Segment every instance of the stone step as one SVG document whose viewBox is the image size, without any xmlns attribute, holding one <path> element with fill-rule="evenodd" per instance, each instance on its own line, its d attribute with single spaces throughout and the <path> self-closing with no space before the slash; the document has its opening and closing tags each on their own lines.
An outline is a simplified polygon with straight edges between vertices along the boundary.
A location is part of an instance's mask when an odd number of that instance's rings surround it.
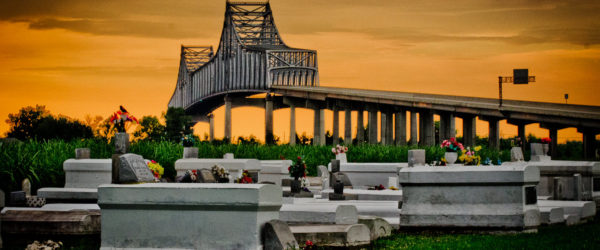
<svg viewBox="0 0 600 250">
<path fill-rule="evenodd" d="M 538 207 L 562 207 L 564 210 L 564 214 L 570 214 L 580 216 L 581 220 L 585 220 L 590 219 L 594 217 L 596 213 L 596 206 L 594 202 L 590 201 L 570 201 L 548 200 L 538 200 Z"/>
<path fill-rule="evenodd" d="M 329 204 L 348 205 L 352 205 L 356 207 L 359 215 L 385 217 L 398 217 L 401 211 L 398 207 L 398 201 L 381 201 L 359 200 L 334 201 L 323 199 L 300 199 L 298 200 L 293 200 L 294 204 Z"/>
<path fill-rule="evenodd" d="M 370 243 L 370 230 L 366 225 L 362 224 L 341 225 L 321 224 L 313 224 L 309 225 L 291 225 L 290 229 L 298 243 L 303 246 L 308 239 L 318 246 L 329 247 L 347 247 L 365 245 Z"/>
<path fill-rule="evenodd" d="M 96 203 L 97 201 L 98 193 L 97 188 L 42 188 L 37 191 L 38 197 L 45 198 L 48 203 Z"/>
<path fill-rule="evenodd" d="M 580 224 L 582 222 L 579 216 L 575 214 L 565 214 L 564 217 L 565 224 L 568 226 L 571 226 Z"/>
<path fill-rule="evenodd" d="M 283 204 L 279 213 L 279 219 L 287 223 L 318 223 L 341 224 L 356 224 L 358 221 L 358 214 L 355 206 L 349 205 L 325 204 Z"/>
<path fill-rule="evenodd" d="M 560 223 L 564 223 L 565 221 L 564 214 L 564 210 L 563 208 L 555 207 L 539 207 L 541 218 L 540 216 L 541 223 L 546 225 Z"/>
<path fill-rule="evenodd" d="M 60 235 L 82 235 L 99 234 L 101 230 L 100 223 L 100 211 L 86 211 L 82 210 L 72 211 L 44 211 L 22 210 L 8 210 L 1 215 L 2 225 L 2 233 L 7 234 L 37 234 Z"/>
</svg>

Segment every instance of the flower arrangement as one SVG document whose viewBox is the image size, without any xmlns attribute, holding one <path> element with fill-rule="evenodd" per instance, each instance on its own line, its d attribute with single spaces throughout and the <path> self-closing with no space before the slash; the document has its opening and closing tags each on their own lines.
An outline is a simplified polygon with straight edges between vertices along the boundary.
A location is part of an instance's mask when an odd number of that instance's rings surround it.
<svg viewBox="0 0 600 250">
<path fill-rule="evenodd" d="M 197 170 L 187 170 L 183 176 L 178 176 L 176 180 L 178 182 L 185 183 L 196 182 L 198 178 L 197 175 Z"/>
<path fill-rule="evenodd" d="M 369 187 L 368 190 L 385 190 L 386 188 L 381 184 L 378 185 Z"/>
<path fill-rule="evenodd" d="M 160 179 L 164 173 L 164 169 L 160 164 L 153 160 L 151 160 L 151 161 L 147 163 L 148 168 L 150 169 L 154 176 L 156 180 Z"/>
<path fill-rule="evenodd" d="M 126 109 L 122 106 L 120 106 L 119 110 L 112 115 L 109 121 L 113 124 L 113 128 L 117 130 L 117 132 L 125 132 L 128 128 L 127 124 L 129 123 L 127 122 L 135 122 L 139 124 L 138 120 L 134 116 L 130 115 Z"/>
<path fill-rule="evenodd" d="M 551 142 L 551 138 L 545 137 L 547 138 L 543 138 L 542 137 L 541 142 L 545 144 L 550 144 Z"/>
<path fill-rule="evenodd" d="M 479 165 L 481 162 L 481 157 L 476 153 L 481 150 L 481 146 L 474 147 L 472 151 L 470 147 L 466 147 L 468 148 L 462 150 L 462 154 L 459 158 L 460 161 L 464 162 L 465 165 Z"/>
<path fill-rule="evenodd" d="M 196 141 L 193 135 L 191 134 L 186 134 L 188 135 L 184 135 L 181 139 L 181 144 L 185 147 L 193 147 Z"/>
<path fill-rule="evenodd" d="M 337 155 L 342 153 L 346 153 L 348 151 L 348 147 L 342 146 L 338 144 L 339 145 L 337 145 L 331 149 L 333 154 Z"/>
<path fill-rule="evenodd" d="M 301 158 L 303 157 L 298 156 L 296 162 L 288 168 L 289 173 L 292 178 L 293 176 L 295 180 L 297 180 L 302 177 L 306 177 L 306 166 L 305 161 Z"/>
<path fill-rule="evenodd" d="M 242 175 L 242 176 L 238 181 L 238 183 L 246 184 L 250 184 L 253 183 L 253 179 L 251 178 L 248 170 L 243 170 Z"/>
<path fill-rule="evenodd" d="M 451 138 L 443 141 L 440 146 L 441 148 L 445 148 L 446 152 L 457 152 L 460 150 L 464 150 L 464 146 L 461 143 L 457 142 L 455 138 L 453 137 Z"/>
<path fill-rule="evenodd" d="M 216 165 L 211 168 L 212 175 L 216 178 L 217 178 L 217 182 L 221 183 L 225 183 L 229 182 L 229 174 L 228 170 L 224 169 L 223 167 L 219 165 Z"/>
</svg>

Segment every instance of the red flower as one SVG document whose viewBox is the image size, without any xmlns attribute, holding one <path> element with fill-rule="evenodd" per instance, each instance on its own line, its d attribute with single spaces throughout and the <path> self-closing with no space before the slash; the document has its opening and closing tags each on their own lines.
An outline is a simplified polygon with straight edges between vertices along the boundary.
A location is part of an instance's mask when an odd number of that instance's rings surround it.
<svg viewBox="0 0 600 250">
<path fill-rule="evenodd" d="M 158 163 L 154 160 L 151 160 L 151 163 L 155 163 L 153 164 Z"/>
<path fill-rule="evenodd" d="M 301 160 L 301 157 L 299 156 L 296 158 L 299 160 Z"/>
<path fill-rule="evenodd" d="M 313 242 L 309 240 L 306 240 L 305 245 L 308 246 L 314 246 Z"/>
</svg>

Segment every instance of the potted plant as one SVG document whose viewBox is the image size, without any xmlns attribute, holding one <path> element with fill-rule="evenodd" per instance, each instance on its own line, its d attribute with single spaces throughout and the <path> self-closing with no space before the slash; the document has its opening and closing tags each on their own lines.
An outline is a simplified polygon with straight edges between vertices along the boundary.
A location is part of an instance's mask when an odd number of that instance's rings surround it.
<svg viewBox="0 0 600 250">
<path fill-rule="evenodd" d="M 466 147 L 468 148 L 462 150 L 462 154 L 459 158 L 459 160 L 463 162 L 466 165 L 479 165 L 481 162 L 481 157 L 477 153 L 481 150 L 481 146 L 474 147 L 472 151 L 470 147 Z"/>
<path fill-rule="evenodd" d="M 445 153 L 445 161 L 449 164 L 454 164 L 456 161 L 458 157 L 458 153 L 456 153 L 460 150 L 464 150 L 464 148 L 462 144 L 456 141 L 457 140 L 453 137 L 451 138 L 443 141 L 440 146 L 441 148 L 445 148 L 446 152 Z"/>
<path fill-rule="evenodd" d="M 301 183 L 299 179 L 302 177 L 306 177 L 306 166 L 305 162 L 302 158 L 302 157 L 298 156 L 296 162 L 288 168 L 288 169 L 290 176 L 294 178 L 294 179 L 291 183 L 291 192 L 294 193 L 299 193 L 301 189 Z"/>
<path fill-rule="evenodd" d="M 181 144 L 184 148 L 183 153 L 183 158 L 198 158 L 198 148 L 194 147 L 193 147 L 196 141 L 195 137 L 191 134 L 185 134 L 181 139 Z"/>
<path fill-rule="evenodd" d="M 346 152 L 348 151 L 348 147 L 343 146 L 339 145 L 337 145 L 331 149 L 333 151 L 331 152 L 335 154 L 337 160 L 340 160 L 340 162 L 347 162 Z"/>
</svg>

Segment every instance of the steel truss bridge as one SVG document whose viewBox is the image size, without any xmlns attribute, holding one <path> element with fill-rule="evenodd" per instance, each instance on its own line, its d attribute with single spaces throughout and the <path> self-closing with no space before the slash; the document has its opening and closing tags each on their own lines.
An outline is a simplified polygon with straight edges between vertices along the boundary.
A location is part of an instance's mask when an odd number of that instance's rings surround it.
<svg viewBox="0 0 600 250">
<path fill-rule="evenodd" d="M 313 144 L 324 144 L 324 109 L 334 110 L 333 125 L 334 145 L 341 136 L 346 143 L 355 139 L 360 142 L 403 145 L 408 144 L 435 145 L 440 140 L 455 136 L 455 117 L 463 119 L 463 137 L 466 145 L 474 145 L 476 119 L 487 121 L 489 125 L 489 147 L 499 147 L 499 120 L 518 126 L 518 135 L 525 142 L 525 125 L 538 122 L 543 128 L 547 128 L 553 145 L 557 144 L 557 130 L 575 126 L 583 135 L 585 158 L 595 157 L 596 135 L 600 133 L 600 106 L 591 106 L 505 100 L 500 107 L 497 99 L 384 91 L 323 87 L 319 87 L 319 76 L 316 50 L 293 48 L 284 43 L 275 25 L 272 11 L 269 2 L 227 2 L 224 23 L 218 48 L 215 53 L 212 46 L 182 46 L 180 64 L 176 87 L 168 105 L 170 107 L 181 107 L 198 122 L 210 122 L 210 138 L 213 139 L 214 129 L 212 112 L 225 104 L 225 139 L 231 140 L 231 108 L 245 106 L 263 107 L 265 111 L 265 142 L 273 140 L 273 109 L 289 108 L 291 113 L 290 134 L 295 135 L 295 107 L 314 109 Z M 358 111 L 355 126 L 363 126 L 363 113 L 367 111 L 368 129 L 366 136 L 361 128 L 355 135 L 351 134 L 352 121 L 350 113 Z M 345 135 L 339 135 L 339 111 L 345 111 Z M 438 115 L 440 120 L 439 135 L 434 132 L 434 115 Z M 266 93 L 265 98 L 246 98 L 261 93 Z M 407 141 L 406 127 L 410 125 L 410 141 Z M 290 144 L 295 144 L 295 136 L 290 136 Z"/>
</svg>

